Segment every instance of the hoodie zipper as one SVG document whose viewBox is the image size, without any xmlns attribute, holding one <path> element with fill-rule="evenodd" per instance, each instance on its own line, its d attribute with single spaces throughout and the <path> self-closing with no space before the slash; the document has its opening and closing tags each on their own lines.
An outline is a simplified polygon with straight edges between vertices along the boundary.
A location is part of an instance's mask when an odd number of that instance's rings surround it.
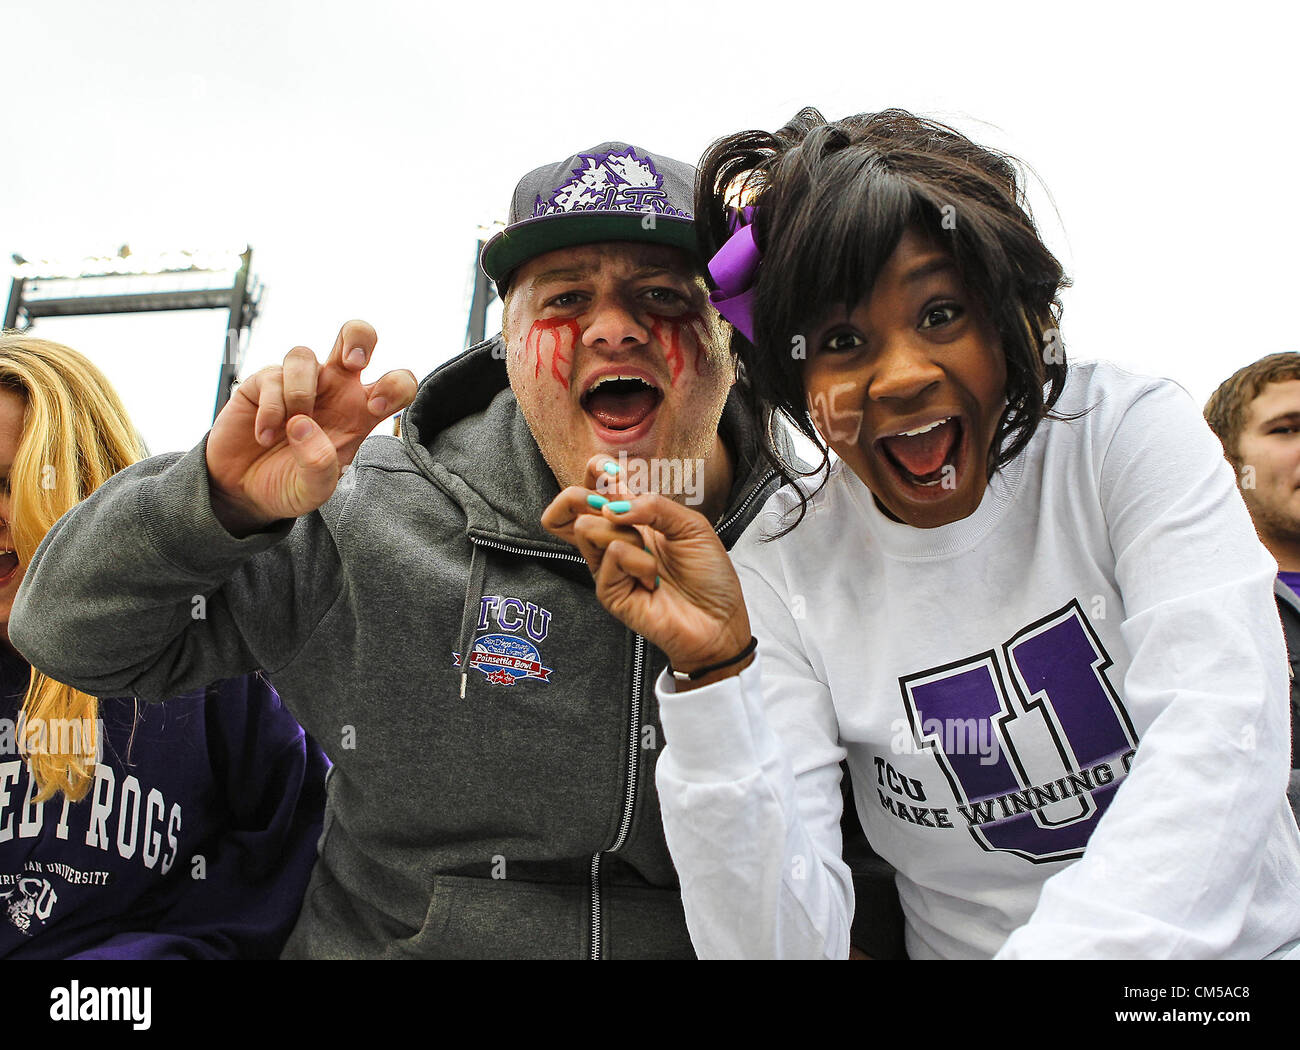
<svg viewBox="0 0 1300 1050">
<path fill-rule="evenodd" d="M 615 841 L 607 850 L 594 852 L 591 863 L 591 960 L 601 960 L 603 945 L 603 930 L 600 887 L 600 862 L 603 854 L 617 851 L 623 846 L 630 831 L 639 773 L 639 745 L 641 714 L 642 685 L 645 651 L 645 639 L 638 634 L 635 638 L 632 693 L 630 709 L 628 748 L 628 773 L 624 806 L 619 832 Z M 754 487 L 738 509 L 714 529 L 719 536 L 742 516 L 776 473 L 772 470 Z"/>
<path fill-rule="evenodd" d="M 615 841 L 607 850 L 595 852 L 592 856 L 590 872 L 591 960 L 601 959 L 603 937 L 600 887 L 600 862 L 603 853 L 616 851 L 622 847 L 630 832 L 639 772 L 639 744 L 641 713 L 642 681 L 645 653 L 645 640 L 641 635 L 635 635 L 632 694 L 630 709 L 628 745 L 628 771 L 619 831 Z M 586 564 L 586 560 L 580 555 L 519 547 L 477 537 L 470 537 L 473 543 L 515 554 L 554 558 Z"/>
<path fill-rule="evenodd" d="M 600 863 L 603 853 L 617 851 L 623 846 L 630 832 L 639 775 L 639 746 L 641 715 L 641 696 L 645 649 L 645 639 L 638 634 L 635 638 L 632 690 L 629 723 L 627 778 L 623 810 L 618 834 L 615 841 L 607 850 L 593 853 L 591 866 L 591 959 L 599 961 L 602 957 L 603 939 L 600 887 Z"/>
<path fill-rule="evenodd" d="M 629 732 L 627 744 L 627 776 L 623 806 L 618 835 L 609 849 L 593 852 L 590 868 L 590 959 L 599 961 L 602 957 L 603 941 L 602 903 L 600 885 L 600 868 L 602 855 L 621 849 L 630 833 L 639 776 L 639 745 L 641 718 L 642 686 L 645 656 L 645 639 L 638 633 L 635 637 L 632 690 L 629 717 Z M 580 555 L 523 548 L 477 537 L 470 537 L 473 543 L 515 554 L 556 558 L 585 564 L 586 560 Z M 742 516 L 777 472 L 771 471 L 753 488 L 737 510 L 714 529 L 719 536 Z"/>
<path fill-rule="evenodd" d="M 478 545 L 505 551 L 515 554 L 542 557 L 547 557 L 587 564 L 585 558 L 578 554 L 571 554 L 509 545 L 475 536 L 470 536 L 471 542 Z"/>
<path fill-rule="evenodd" d="M 737 520 L 745 513 L 747 509 L 772 479 L 777 476 L 777 471 L 769 471 L 753 488 L 737 510 L 724 521 L 715 526 L 715 533 L 720 536 Z"/>
</svg>

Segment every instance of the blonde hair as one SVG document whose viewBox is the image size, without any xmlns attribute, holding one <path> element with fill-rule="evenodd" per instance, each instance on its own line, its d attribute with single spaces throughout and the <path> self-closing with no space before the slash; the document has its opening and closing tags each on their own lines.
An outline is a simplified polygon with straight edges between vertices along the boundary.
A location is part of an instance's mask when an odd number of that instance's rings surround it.
<svg viewBox="0 0 1300 1050">
<path fill-rule="evenodd" d="M 9 476 L 11 542 L 21 565 L 28 566 L 43 537 L 60 517 L 118 471 L 143 457 L 143 450 L 121 400 L 102 372 L 80 353 L 65 346 L 14 332 L 0 332 L 0 388 L 18 393 L 25 401 L 23 428 Z M 73 724 L 92 728 L 80 747 L 63 754 L 56 734 L 20 733 L 20 745 L 37 786 L 36 801 L 44 801 L 60 791 L 74 801 L 84 797 L 92 781 L 98 741 L 98 700 L 33 669 L 23 705 L 21 726 L 41 726 Z"/>
</svg>

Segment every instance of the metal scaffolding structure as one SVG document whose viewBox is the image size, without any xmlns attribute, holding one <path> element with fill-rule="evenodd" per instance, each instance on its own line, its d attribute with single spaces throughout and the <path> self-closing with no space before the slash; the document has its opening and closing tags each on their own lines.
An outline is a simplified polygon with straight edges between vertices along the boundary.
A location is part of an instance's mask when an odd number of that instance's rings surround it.
<svg viewBox="0 0 1300 1050">
<path fill-rule="evenodd" d="M 467 325 L 466 348 L 476 345 L 485 338 L 487 311 L 493 300 L 497 298 L 494 284 L 481 269 L 478 262 L 485 243 L 485 239 L 478 239 L 473 264 L 474 284 Z"/>
<path fill-rule="evenodd" d="M 30 262 L 18 255 L 12 256 L 16 265 L 4 319 L 4 328 L 27 330 L 40 318 L 225 308 L 229 313 L 213 414 L 214 419 L 229 399 L 241 365 L 244 340 L 258 314 L 263 289 L 251 271 L 252 248 L 246 247 L 239 252 L 219 253 L 187 252 L 167 253 L 151 259 L 136 258 L 125 246 L 114 259 L 88 259 L 72 266 L 48 262 Z M 171 288 L 147 288 L 143 285 L 158 284 L 160 278 L 170 278 Z"/>
</svg>

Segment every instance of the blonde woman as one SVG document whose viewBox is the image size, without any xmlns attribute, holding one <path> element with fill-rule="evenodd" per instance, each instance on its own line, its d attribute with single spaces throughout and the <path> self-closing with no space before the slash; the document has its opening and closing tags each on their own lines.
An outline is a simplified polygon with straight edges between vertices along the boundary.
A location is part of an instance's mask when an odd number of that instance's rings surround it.
<svg viewBox="0 0 1300 1050">
<path fill-rule="evenodd" d="M 310 874 L 322 820 L 326 758 L 285 710 L 268 682 L 260 674 L 225 680 L 155 708 L 130 698 L 95 698 L 34 671 L 8 642 L 8 620 L 25 569 L 45 533 L 65 512 L 143 452 L 119 398 L 99 370 L 74 349 L 17 333 L 3 333 L 0 344 L 0 958 L 216 958 L 276 956 L 291 930 Z M 203 615 L 203 595 L 196 595 L 192 615 Z"/>
</svg>

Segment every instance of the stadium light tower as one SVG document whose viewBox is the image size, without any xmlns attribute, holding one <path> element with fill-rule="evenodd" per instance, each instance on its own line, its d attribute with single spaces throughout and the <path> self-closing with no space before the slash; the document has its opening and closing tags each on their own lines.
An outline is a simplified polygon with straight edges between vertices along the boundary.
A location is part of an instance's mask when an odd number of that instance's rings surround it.
<svg viewBox="0 0 1300 1050">
<path fill-rule="evenodd" d="M 472 265 L 473 283 L 468 317 L 465 348 L 481 343 L 486 336 L 488 314 L 493 302 L 497 300 L 496 288 L 479 266 L 479 261 L 484 245 L 505 224 L 499 223 L 479 227 L 474 259 Z"/>
<path fill-rule="evenodd" d="M 14 254 L 15 267 L 4 322 L 5 329 L 28 329 L 41 318 L 202 309 L 229 309 L 214 409 L 214 419 L 229 399 L 242 361 L 244 340 L 258 314 L 263 289 L 251 272 L 252 249 L 246 246 L 237 250 L 164 252 L 155 256 L 139 256 L 124 245 L 116 257 L 87 258 L 69 264 L 45 259 L 33 262 Z"/>
</svg>

